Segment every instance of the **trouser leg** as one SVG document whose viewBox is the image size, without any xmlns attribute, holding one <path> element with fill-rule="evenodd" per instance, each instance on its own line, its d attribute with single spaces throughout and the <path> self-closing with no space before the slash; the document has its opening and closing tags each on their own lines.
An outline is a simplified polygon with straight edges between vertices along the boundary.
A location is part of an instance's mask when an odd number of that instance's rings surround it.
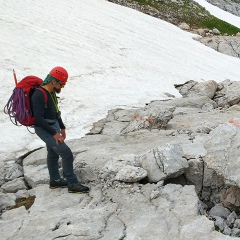
<svg viewBox="0 0 240 240">
<path fill-rule="evenodd" d="M 61 156 L 62 160 L 62 167 L 64 176 L 67 180 L 69 187 L 70 187 L 78 181 L 73 169 L 73 155 L 71 149 L 64 143 L 59 143 L 54 150 Z"/>
<path fill-rule="evenodd" d="M 57 145 L 56 142 L 54 138 L 47 132 L 41 128 L 37 127 L 35 127 L 35 131 L 38 136 L 46 143 L 47 147 L 47 149 L 50 149 L 50 153 L 48 150 L 48 163 L 49 161 L 51 168 L 52 166 L 54 167 L 50 170 L 52 171 L 52 169 L 55 175 L 56 173 L 56 165 L 53 163 L 57 163 L 53 160 L 55 160 L 57 155 L 61 157 L 62 159 L 62 165 L 63 171 L 68 183 L 68 186 L 71 187 L 74 183 L 78 182 L 78 180 L 73 170 L 73 155 L 71 149 L 64 143 L 60 143 L 60 141 Z M 57 154 L 53 154 L 54 151 Z"/>
<path fill-rule="evenodd" d="M 58 161 L 59 159 L 59 155 L 48 145 L 46 145 L 47 149 L 47 164 L 50 178 L 50 182 L 52 180 L 56 180 L 60 178 L 59 167 Z"/>
</svg>

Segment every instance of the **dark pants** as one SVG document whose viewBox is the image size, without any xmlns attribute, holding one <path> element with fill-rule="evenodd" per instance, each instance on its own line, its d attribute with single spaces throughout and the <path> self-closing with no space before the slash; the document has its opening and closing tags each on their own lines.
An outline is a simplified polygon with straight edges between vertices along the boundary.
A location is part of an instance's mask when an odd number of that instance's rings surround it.
<svg viewBox="0 0 240 240">
<path fill-rule="evenodd" d="M 64 143 L 60 143 L 59 141 L 57 146 L 56 141 L 53 137 L 53 136 L 43 129 L 35 126 L 35 131 L 38 136 L 46 143 L 47 151 L 48 151 L 47 156 L 47 164 L 49 172 L 50 177 L 50 181 L 59 179 L 60 177 L 58 162 L 60 156 L 62 160 L 63 175 L 67 180 L 69 188 L 70 187 L 77 182 L 78 182 L 78 180 L 73 170 L 73 155 L 71 149 Z M 52 127 L 58 132 L 60 132 L 60 128 L 58 122 L 50 126 Z"/>
</svg>

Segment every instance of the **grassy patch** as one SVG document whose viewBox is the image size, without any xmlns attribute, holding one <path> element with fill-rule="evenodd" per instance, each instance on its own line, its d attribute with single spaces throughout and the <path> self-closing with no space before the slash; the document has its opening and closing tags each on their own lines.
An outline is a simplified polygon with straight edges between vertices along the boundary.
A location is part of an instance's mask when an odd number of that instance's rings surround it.
<svg viewBox="0 0 240 240">
<path fill-rule="evenodd" d="M 34 202 L 36 197 L 35 196 L 31 196 L 27 198 L 20 198 L 16 200 L 16 205 L 8 208 L 8 210 L 9 210 L 21 207 L 21 206 L 25 206 L 25 207 L 27 210 L 32 206 Z"/>
<path fill-rule="evenodd" d="M 221 20 L 214 17 L 210 18 L 212 19 L 203 19 L 201 23 L 209 29 L 217 28 L 221 33 L 222 34 L 234 35 L 239 32 L 240 32 L 240 29 L 226 22 Z"/>
</svg>

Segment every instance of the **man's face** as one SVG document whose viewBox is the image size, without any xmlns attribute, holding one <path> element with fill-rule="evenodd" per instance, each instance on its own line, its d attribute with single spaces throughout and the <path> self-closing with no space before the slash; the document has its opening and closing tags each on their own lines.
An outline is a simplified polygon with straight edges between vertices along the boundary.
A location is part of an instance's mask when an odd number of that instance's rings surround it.
<svg viewBox="0 0 240 240">
<path fill-rule="evenodd" d="M 61 87 L 54 87 L 54 91 L 57 93 L 60 93 L 61 91 Z M 58 83 L 58 85 L 59 85 L 59 84 Z"/>
<path fill-rule="evenodd" d="M 66 83 L 59 81 L 55 83 L 58 84 L 54 87 L 54 91 L 57 93 L 60 93 L 62 88 L 64 87 Z"/>
</svg>

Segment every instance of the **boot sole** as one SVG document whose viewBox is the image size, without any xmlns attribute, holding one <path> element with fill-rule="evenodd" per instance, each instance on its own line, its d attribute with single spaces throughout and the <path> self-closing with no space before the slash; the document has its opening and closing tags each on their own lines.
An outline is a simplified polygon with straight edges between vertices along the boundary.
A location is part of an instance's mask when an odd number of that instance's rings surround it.
<svg viewBox="0 0 240 240">
<path fill-rule="evenodd" d="M 50 189 L 63 188 L 67 188 L 67 186 L 49 186 Z"/>
<path fill-rule="evenodd" d="M 75 193 L 79 194 L 88 193 L 90 191 L 81 191 L 83 192 L 78 191 L 74 191 L 68 190 L 68 193 Z"/>
</svg>

